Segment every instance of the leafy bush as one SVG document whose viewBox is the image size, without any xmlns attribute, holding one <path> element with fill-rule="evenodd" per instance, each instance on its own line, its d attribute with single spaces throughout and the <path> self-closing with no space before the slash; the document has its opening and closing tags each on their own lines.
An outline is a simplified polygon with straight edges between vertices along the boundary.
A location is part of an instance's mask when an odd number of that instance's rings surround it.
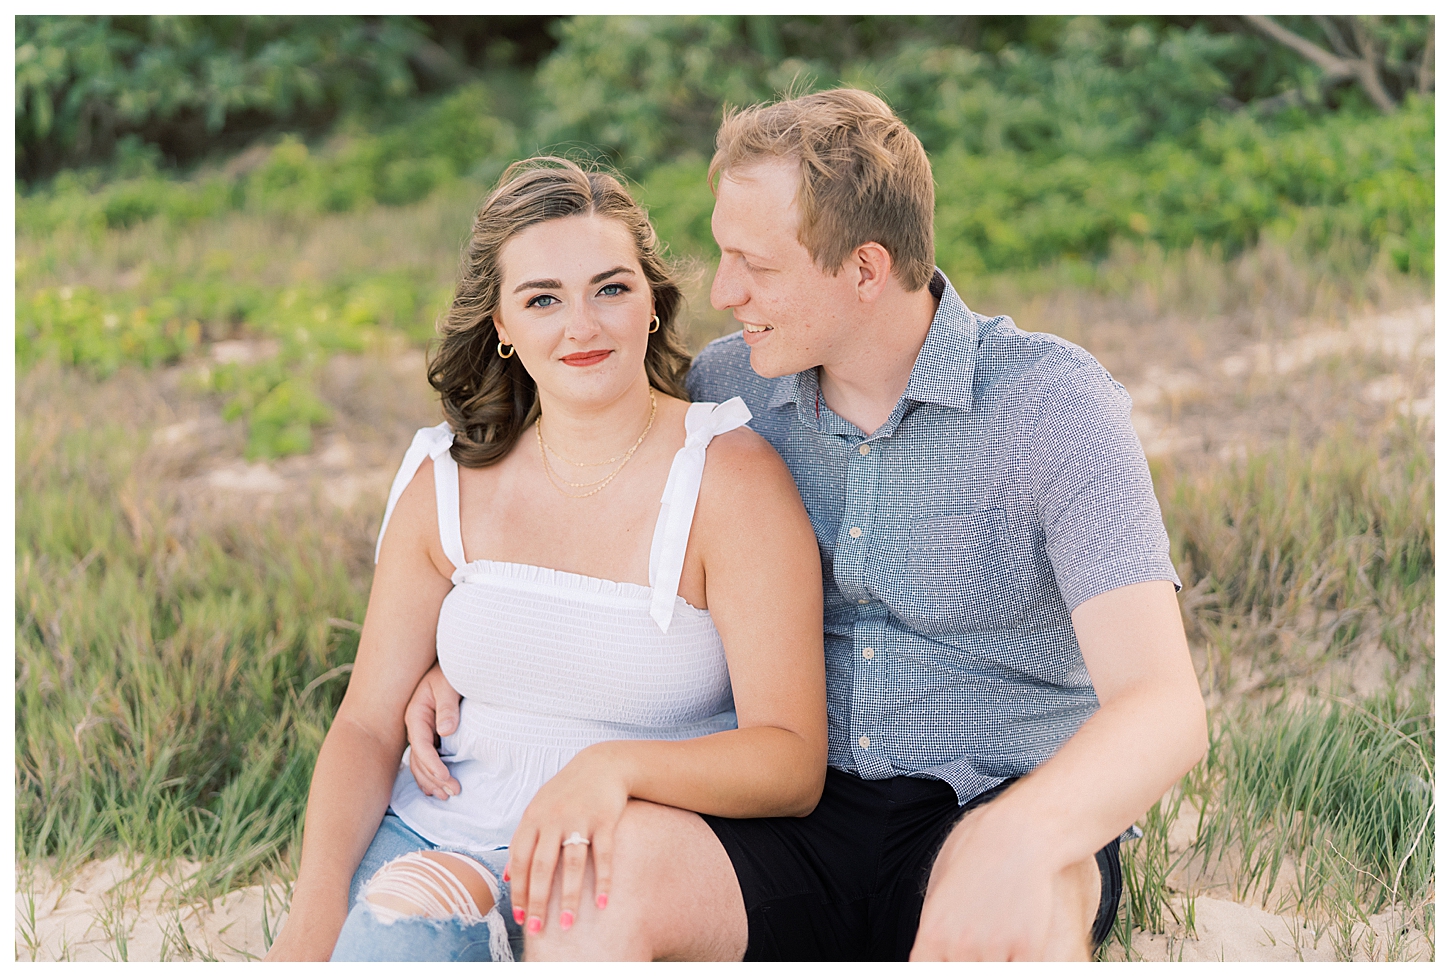
<svg viewBox="0 0 1450 977">
<path fill-rule="evenodd" d="M 406 59 L 421 37 L 421 26 L 408 18 L 269 16 L 221 17 L 17 16 L 16 22 L 17 173 L 28 180 L 60 165 L 106 157 L 125 134 L 148 134 L 172 144 L 208 140 L 238 115 L 287 121 L 412 94 L 416 87 Z"/>
<path fill-rule="evenodd" d="M 537 135 L 541 145 L 576 144 L 602 152 L 629 170 L 641 171 L 689 152 L 709 155 L 723 103 L 743 105 L 771 96 L 775 88 L 789 84 L 795 71 L 808 68 L 806 61 L 788 60 L 773 67 L 747 41 L 739 27 L 740 18 L 694 16 L 657 18 L 585 16 L 561 24 L 561 46 L 541 67 L 535 80 L 545 106 L 538 120 Z"/>
<path fill-rule="evenodd" d="M 48 191 L 22 196 L 17 200 L 17 230 L 42 235 L 61 227 L 124 228 L 158 216 L 180 226 L 237 210 L 299 218 L 326 212 L 345 212 L 378 204 L 403 205 L 422 199 L 442 185 L 465 176 L 487 182 L 519 151 L 514 126 L 492 114 L 493 98 L 487 87 L 475 82 L 422 106 L 406 121 L 374 135 L 362 132 L 357 121 L 344 124 L 330 146 L 317 153 L 295 136 L 285 136 L 253 167 L 233 176 L 212 172 L 181 182 L 143 164 L 134 176 L 106 182 L 96 172 L 62 173 Z"/>
<path fill-rule="evenodd" d="M 247 424 L 249 459 L 308 452 L 313 428 L 328 421 L 328 411 L 312 390 L 312 368 L 333 352 L 360 352 L 384 330 L 401 333 L 420 341 L 432 334 L 432 314 L 444 305 L 447 296 L 404 273 L 378 274 L 324 286 L 267 288 L 235 280 L 222 265 L 213 274 L 188 281 L 160 274 L 131 292 L 107 294 L 88 287 L 16 289 L 17 362 L 22 370 L 48 357 L 98 377 L 109 376 L 125 362 L 149 367 L 174 363 L 198 347 L 205 332 L 228 334 L 239 324 L 244 333 L 277 341 L 277 354 L 252 365 L 229 363 L 203 369 L 201 386 L 224 398 L 224 417 Z"/>
<path fill-rule="evenodd" d="M 125 361 L 151 366 L 174 362 L 200 341 L 200 322 L 186 316 L 180 302 L 163 297 L 150 304 L 136 304 L 123 297 L 103 296 L 90 287 L 65 287 L 16 293 L 16 357 L 22 369 L 41 358 L 52 357 L 68 365 L 84 368 L 99 376 L 109 376 Z"/>
<path fill-rule="evenodd" d="M 640 177 L 664 236 L 680 250 L 713 251 L 701 181 L 722 105 L 751 103 L 788 87 L 821 88 L 843 83 L 878 91 L 907 120 L 932 155 L 938 184 L 939 263 L 967 275 L 1036 266 L 1063 258 L 1098 259 L 1119 239 L 1183 248 L 1198 240 L 1231 255 L 1267 234 L 1297 241 L 1309 252 L 1350 245 L 1362 267 L 1383 252 L 1403 273 L 1433 274 L 1433 100 L 1410 95 L 1396 115 L 1297 112 L 1268 122 L 1222 107 L 1297 81 L 1297 65 L 1260 37 L 1141 19 L 1125 27 L 1090 17 L 1061 19 L 1049 42 L 1003 44 L 995 53 L 943 42 L 914 25 L 865 55 L 818 42 L 823 58 L 794 57 L 792 45 L 761 30 L 752 17 L 608 18 L 578 17 L 562 25 L 560 46 L 541 68 L 537 82 L 544 103 L 537 138 L 593 147 Z M 1278 71 L 1255 75 L 1254 56 Z M 1387 25 L 1403 34 L 1423 19 Z"/>
<path fill-rule="evenodd" d="M 1227 255 L 1254 244 L 1262 234 L 1299 239 L 1308 252 L 1322 251 L 1339 241 L 1351 241 L 1370 260 L 1383 249 L 1401 271 L 1429 277 L 1433 272 L 1433 100 L 1413 98 L 1393 116 L 1334 116 L 1312 126 L 1277 134 L 1246 116 L 1202 121 L 1189 140 L 1152 142 L 1140 152 L 1102 157 L 1067 155 L 1048 160 L 1029 153 L 1003 152 L 975 155 L 958 148 L 941 155 L 933 166 L 939 184 L 937 218 L 939 262 L 972 273 L 1036 266 L 1064 256 L 1094 258 L 1107 254 L 1114 239 L 1154 240 L 1169 248 L 1184 248 L 1196 241 L 1219 245 Z"/>
<path fill-rule="evenodd" d="M 1246 116 L 1204 120 L 1184 141 L 1158 140 L 1139 150 L 1094 157 L 1075 153 L 1054 156 L 1008 149 L 976 154 L 954 146 L 932 160 L 937 184 L 936 260 L 951 273 L 966 276 L 1037 267 L 1064 259 L 1097 260 L 1110 253 L 1115 241 L 1155 242 L 1169 249 L 1187 248 L 1197 240 L 1230 256 L 1268 236 L 1293 243 L 1311 255 L 1347 246 L 1355 257 L 1342 272 L 1356 274 L 1382 254 L 1401 272 L 1430 278 L 1434 267 L 1434 211 L 1433 100 L 1412 98 L 1393 116 L 1339 115 L 1280 134 Z M 688 157 L 651 170 L 642 180 L 641 193 L 662 236 L 679 252 L 709 255 L 715 251 L 709 223 L 713 199 L 705 182 L 706 161 Z"/>
<path fill-rule="evenodd" d="M 249 460 L 261 457 L 277 457 L 290 454 L 306 454 L 312 447 L 311 427 L 330 420 L 330 411 L 300 378 L 289 377 L 284 379 L 258 400 L 251 408 L 246 455 Z M 240 403 L 234 414 L 229 403 L 223 417 L 238 416 L 247 405 Z"/>
<path fill-rule="evenodd" d="M 1199 24 L 1187 31 L 1171 28 L 1158 32 L 1142 22 L 1126 30 L 1111 30 L 1100 18 L 1070 19 L 1054 51 L 1011 46 L 995 56 L 922 40 L 904 45 L 889 58 L 849 66 L 842 76 L 846 83 L 878 91 L 900 112 L 930 151 L 961 149 L 974 154 L 1011 150 L 1093 158 L 1188 133 L 1213 110 L 1232 85 L 1221 66 L 1250 41 L 1239 34 L 1211 34 Z"/>
<path fill-rule="evenodd" d="M 543 106 L 536 126 L 539 140 L 577 143 L 602 151 L 626 170 L 640 174 L 685 155 L 709 156 L 723 106 L 747 104 L 785 92 L 852 85 L 878 91 L 912 127 L 932 154 L 958 149 L 974 155 L 1010 151 L 1098 158 L 1193 135 L 1203 120 L 1232 113 L 1232 107 L 1304 85 L 1305 61 L 1233 20 L 1214 18 L 1020 18 L 926 17 L 856 18 L 658 17 L 583 17 L 560 24 L 560 45 L 541 67 L 535 80 Z M 1400 92 L 1426 42 L 1426 17 L 1375 19 L 1370 32 L 1381 34 L 1388 82 Z M 1327 109 L 1323 97 L 1279 123 L 1288 129 Z M 1288 23 L 1315 36 L 1319 21 L 1300 17 Z M 1349 95 L 1339 101 L 1353 112 L 1364 100 Z"/>
</svg>

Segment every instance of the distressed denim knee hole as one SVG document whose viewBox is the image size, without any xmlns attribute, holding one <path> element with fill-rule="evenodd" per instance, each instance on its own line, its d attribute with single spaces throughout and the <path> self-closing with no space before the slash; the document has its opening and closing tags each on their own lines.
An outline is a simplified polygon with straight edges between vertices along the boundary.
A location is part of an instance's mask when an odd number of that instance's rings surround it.
<svg viewBox="0 0 1450 977">
<path fill-rule="evenodd" d="M 456 919 L 467 924 L 483 922 L 485 915 L 474 896 L 452 868 L 420 852 L 410 852 L 384 864 L 364 885 L 358 896 L 380 922 L 389 923 L 406 916 L 418 916 L 435 919 Z M 462 856 L 452 856 L 477 871 L 496 904 L 498 896 L 496 884 L 487 873 Z"/>
</svg>

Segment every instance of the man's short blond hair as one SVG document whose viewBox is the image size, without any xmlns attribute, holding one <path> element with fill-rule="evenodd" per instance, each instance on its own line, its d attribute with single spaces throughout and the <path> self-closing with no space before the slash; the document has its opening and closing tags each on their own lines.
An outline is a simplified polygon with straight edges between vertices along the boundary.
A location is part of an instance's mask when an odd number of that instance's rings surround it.
<svg viewBox="0 0 1450 977">
<path fill-rule="evenodd" d="M 933 218 L 934 188 L 929 160 L 919 140 L 878 96 L 845 87 L 728 112 L 717 133 L 717 148 L 709 169 L 710 185 L 717 190 L 720 175 L 770 158 L 797 162 L 801 171 L 797 195 L 800 216 L 798 238 L 818 266 L 835 275 L 855 248 L 872 240 L 885 248 L 892 258 L 894 273 L 909 292 L 927 287 L 934 270 Z"/>
</svg>

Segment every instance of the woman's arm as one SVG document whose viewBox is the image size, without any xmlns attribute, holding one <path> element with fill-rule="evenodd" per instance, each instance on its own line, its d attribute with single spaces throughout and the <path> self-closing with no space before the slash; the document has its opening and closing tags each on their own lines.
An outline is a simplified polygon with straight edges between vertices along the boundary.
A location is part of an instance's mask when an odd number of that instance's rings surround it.
<svg viewBox="0 0 1450 977">
<path fill-rule="evenodd" d="M 441 602 L 453 585 L 441 568 L 447 562 L 440 549 L 431 462 L 426 461 L 395 506 L 377 565 L 357 654 L 345 696 L 319 752 L 308 799 L 299 872 L 286 925 L 267 959 L 328 959 L 346 915 L 349 883 L 386 810 L 405 740 L 402 718 L 408 695 L 435 659 L 436 625 Z"/>
<path fill-rule="evenodd" d="M 724 817 L 804 816 L 814 809 L 824 785 L 827 749 L 821 567 L 817 541 L 793 479 L 777 453 L 756 433 L 743 429 L 717 437 L 711 444 L 691 536 L 705 570 L 708 607 L 725 648 L 739 728 L 686 742 L 618 741 L 591 748 L 612 756 L 627 779 L 631 797 Z"/>
<path fill-rule="evenodd" d="M 564 860 L 562 925 L 567 925 L 577 908 L 587 854 L 584 846 L 559 846 L 573 830 L 591 839 L 596 900 L 608 898 L 613 828 L 630 797 L 708 814 L 732 817 L 803 816 L 813 810 L 823 789 L 827 751 L 821 572 L 817 541 L 793 480 L 781 459 L 758 435 L 743 429 L 716 437 L 709 451 L 687 557 L 696 554 L 704 568 L 708 606 L 726 651 L 739 728 L 686 741 L 616 741 L 598 744 L 583 751 L 536 795 L 513 838 L 509 869 L 514 907 L 527 906 L 528 926 L 540 929 L 557 861 Z"/>
</svg>

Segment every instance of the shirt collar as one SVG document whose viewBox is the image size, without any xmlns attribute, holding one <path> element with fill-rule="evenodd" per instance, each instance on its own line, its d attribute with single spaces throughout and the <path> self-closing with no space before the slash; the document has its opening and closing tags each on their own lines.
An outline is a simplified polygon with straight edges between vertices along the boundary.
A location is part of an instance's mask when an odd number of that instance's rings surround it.
<svg viewBox="0 0 1450 977">
<path fill-rule="evenodd" d="M 774 380 L 768 405 L 772 409 L 795 403 L 802 403 L 813 399 L 814 392 L 818 387 L 817 368 L 812 368 L 796 374 L 783 375 Z M 806 390 L 807 385 L 811 388 L 809 397 Z"/>
<path fill-rule="evenodd" d="M 970 410 L 978 334 L 978 318 L 965 305 L 940 269 L 936 269 L 930 286 L 934 295 L 940 289 L 938 308 L 909 378 L 904 397 L 919 402 L 928 402 Z M 813 412 L 819 390 L 818 367 L 777 378 L 772 385 L 768 406 L 773 409 L 794 403 Z"/>
<path fill-rule="evenodd" d="M 979 318 L 965 305 L 939 268 L 935 273 L 943 285 L 936 313 L 910 375 L 903 397 L 917 402 L 932 403 L 968 410 L 973 402 L 972 393 L 979 336 Z"/>
</svg>

